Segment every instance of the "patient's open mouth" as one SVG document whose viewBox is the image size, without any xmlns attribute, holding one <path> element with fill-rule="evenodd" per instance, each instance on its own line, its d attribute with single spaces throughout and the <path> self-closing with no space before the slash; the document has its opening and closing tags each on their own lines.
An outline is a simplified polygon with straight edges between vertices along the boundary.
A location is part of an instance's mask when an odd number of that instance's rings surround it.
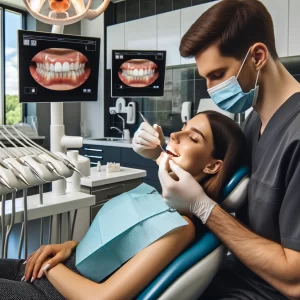
<svg viewBox="0 0 300 300">
<path fill-rule="evenodd" d="M 174 151 L 174 150 L 167 147 L 166 150 L 167 154 L 171 157 L 178 157 L 181 156 Z"/>
<path fill-rule="evenodd" d="M 31 62 L 30 68 L 30 72 L 35 81 L 44 87 L 53 90 L 70 90 L 76 88 L 85 82 L 88 78 L 91 72 L 88 60 L 83 54 L 75 50 L 67 49 L 51 48 L 44 50 L 35 55 Z"/>
<path fill-rule="evenodd" d="M 157 65 L 153 62 L 149 60 L 145 59 L 132 59 L 123 63 L 120 67 L 118 74 L 119 77 L 122 82 L 131 87 L 138 87 L 142 88 L 150 85 L 155 82 L 159 75 L 158 69 Z"/>
</svg>

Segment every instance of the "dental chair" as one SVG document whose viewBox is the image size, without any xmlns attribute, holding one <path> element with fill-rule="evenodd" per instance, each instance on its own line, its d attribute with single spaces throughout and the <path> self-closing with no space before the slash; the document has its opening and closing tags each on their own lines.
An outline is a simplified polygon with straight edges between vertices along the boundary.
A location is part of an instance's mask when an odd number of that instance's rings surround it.
<svg viewBox="0 0 300 300">
<path fill-rule="evenodd" d="M 198 299 L 205 290 L 215 275 L 219 268 L 221 263 L 225 257 L 227 249 L 213 233 L 208 231 L 195 242 L 163 270 L 136 299 L 139 300 L 189 300 Z M 220 204 L 227 212 L 232 213 L 236 212 L 247 200 L 247 188 L 249 180 L 247 167 L 243 167 L 236 172 L 224 189 L 223 201 Z"/>
</svg>

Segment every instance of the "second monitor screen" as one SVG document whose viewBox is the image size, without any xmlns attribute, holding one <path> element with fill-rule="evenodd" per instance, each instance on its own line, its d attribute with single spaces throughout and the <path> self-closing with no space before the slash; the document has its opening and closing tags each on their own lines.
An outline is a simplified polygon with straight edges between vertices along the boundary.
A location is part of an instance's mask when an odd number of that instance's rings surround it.
<svg viewBox="0 0 300 300">
<path fill-rule="evenodd" d="M 146 96 L 148 97 L 163 96 L 164 92 L 165 65 L 166 63 L 166 51 L 137 51 L 129 50 L 123 51 L 117 50 L 113 50 L 112 55 L 112 96 L 117 97 L 121 96 L 126 97 L 137 97 Z"/>
</svg>

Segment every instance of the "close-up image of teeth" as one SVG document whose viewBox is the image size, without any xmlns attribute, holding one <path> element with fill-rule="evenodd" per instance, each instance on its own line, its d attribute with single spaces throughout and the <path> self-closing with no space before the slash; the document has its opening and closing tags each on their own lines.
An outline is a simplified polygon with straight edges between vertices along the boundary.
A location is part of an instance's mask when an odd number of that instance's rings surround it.
<svg viewBox="0 0 300 300">
<path fill-rule="evenodd" d="M 47 89 L 61 91 L 75 89 L 81 85 L 89 78 L 91 70 L 90 69 L 88 59 L 80 52 L 70 49 L 50 48 L 40 52 L 33 57 L 30 67 L 30 72 L 35 81 Z"/>
<path fill-rule="evenodd" d="M 158 69 L 157 65 L 153 62 L 149 60 L 145 59 L 132 59 L 125 62 L 121 65 L 119 70 L 118 75 L 121 81 L 128 86 L 133 87 L 141 88 L 146 87 L 150 85 L 155 82 L 159 75 Z"/>
</svg>

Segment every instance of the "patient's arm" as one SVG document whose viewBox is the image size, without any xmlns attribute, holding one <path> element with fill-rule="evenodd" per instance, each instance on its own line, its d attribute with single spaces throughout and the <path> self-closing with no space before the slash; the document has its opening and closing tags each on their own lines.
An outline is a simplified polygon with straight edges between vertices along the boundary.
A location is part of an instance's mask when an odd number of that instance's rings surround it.
<svg viewBox="0 0 300 300">
<path fill-rule="evenodd" d="M 85 299 L 94 300 L 98 299 L 105 300 L 132 299 L 150 283 L 160 272 L 193 241 L 195 234 L 195 229 L 193 224 L 188 218 L 184 217 L 189 224 L 174 230 L 152 244 L 141 251 L 125 264 L 107 280 L 103 283 L 99 284 L 93 282 L 73 272 L 61 264 L 48 271 L 46 275 L 49 280 L 60 293 L 66 298 L 72 300 L 81 300 Z"/>
</svg>

